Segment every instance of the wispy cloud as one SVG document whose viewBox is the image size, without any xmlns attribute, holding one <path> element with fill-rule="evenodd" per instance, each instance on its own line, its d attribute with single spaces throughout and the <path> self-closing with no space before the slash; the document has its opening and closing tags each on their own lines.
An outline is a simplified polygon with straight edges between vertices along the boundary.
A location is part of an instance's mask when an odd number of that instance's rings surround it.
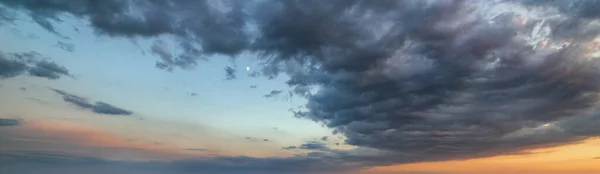
<svg viewBox="0 0 600 174">
<path fill-rule="evenodd" d="M 114 115 L 129 115 L 133 114 L 133 112 L 128 110 L 123 109 L 109 104 L 104 102 L 99 102 L 91 103 L 85 98 L 72 94 L 66 92 L 61 90 L 56 89 L 52 89 L 54 92 L 62 96 L 64 101 L 71 104 L 75 105 L 83 109 L 87 109 L 99 114 Z"/>
<path fill-rule="evenodd" d="M 265 98 L 269 98 L 274 97 L 282 93 L 282 91 L 280 90 L 273 90 L 271 91 L 267 94 L 264 95 Z"/>
</svg>

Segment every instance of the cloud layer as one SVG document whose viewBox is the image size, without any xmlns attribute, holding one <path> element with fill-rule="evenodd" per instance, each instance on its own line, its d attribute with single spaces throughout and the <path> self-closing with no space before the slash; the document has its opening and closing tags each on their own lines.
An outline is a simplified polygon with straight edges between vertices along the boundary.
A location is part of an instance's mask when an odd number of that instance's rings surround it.
<svg viewBox="0 0 600 174">
<path fill-rule="evenodd" d="M 9 173 L 23 173 L 25 172 L 34 174 L 41 173 L 47 173 L 51 174 L 60 173 L 70 174 L 79 173 L 71 169 L 85 169 L 90 172 L 97 172 L 111 169 L 118 173 L 137 173 L 141 172 L 162 174 L 173 173 L 191 174 L 199 171 L 217 174 L 232 174 L 241 172 L 251 174 L 267 174 L 288 173 L 292 174 L 307 173 L 315 173 L 340 172 L 349 171 L 350 167 L 337 165 L 334 160 L 326 162 L 315 160 L 309 157 L 273 158 L 257 158 L 241 156 L 231 157 L 225 157 L 203 158 L 165 162 L 143 162 L 121 161 L 107 160 L 96 158 L 61 154 L 39 151 L 18 151 L 20 152 L 0 153 L 4 157 L 3 163 L 0 163 L 0 169 Z M 31 168 L 47 168 L 43 171 L 36 171 Z M 23 164 L 29 165 L 31 167 L 24 167 Z"/>
<path fill-rule="evenodd" d="M 527 149 L 572 143 L 600 135 L 600 116 L 596 107 L 600 90 L 600 62 L 595 52 L 600 46 L 596 38 L 600 33 L 598 1 L 551 2 L 531 0 L 498 2 L 459 0 L 387 0 L 369 1 L 365 0 L 237 1 L 160 0 L 156 1 L 83 0 L 79 1 L 1 0 L 4 5 L 26 11 L 39 24 L 52 32 L 54 27 L 47 21 L 55 21 L 64 13 L 88 20 L 97 33 L 117 37 L 152 37 L 166 34 L 174 36 L 179 52 L 175 52 L 160 42 L 151 48 L 160 58 L 157 67 L 168 70 L 194 68 L 198 60 L 214 54 L 235 56 L 248 51 L 264 60 L 262 75 L 271 78 L 281 72 L 291 77 L 287 83 L 308 100 L 304 110 L 293 111 L 297 117 L 314 120 L 344 135 L 348 144 L 360 147 L 350 151 L 315 152 L 305 156 L 289 158 L 218 158 L 189 164 L 208 167 L 241 162 L 250 166 L 249 171 L 270 164 L 283 164 L 271 166 L 274 171 L 287 171 L 276 166 L 295 165 L 287 170 L 298 169 L 326 170 L 357 163 L 363 166 L 475 158 L 508 154 L 520 154 Z M 104 103 L 91 104 L 81 98 L 57 91 L 66 101 L 98 113 L 127 115 L 132 113 Z M 0 60 L 0 66 L 13 67 L 0 70 L 1 76 L 13 76 L 25 70 L 17 63 Z M 226 66 L 226 79 L 235 79 L 235 69 Z M 307 144 L 304 149 L 322 149 L 312 144 Z M 264 97 L 272 97 L 282 91 L 274 91 Z M 317 93 L 305 92 L 313 87 Z"/>
</svg>

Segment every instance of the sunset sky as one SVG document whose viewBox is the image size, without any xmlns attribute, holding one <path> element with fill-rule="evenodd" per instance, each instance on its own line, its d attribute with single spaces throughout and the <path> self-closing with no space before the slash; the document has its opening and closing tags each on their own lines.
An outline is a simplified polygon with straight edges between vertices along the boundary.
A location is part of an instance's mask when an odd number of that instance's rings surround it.
<svg viewBox="0 0 600 174">
<path fill-rule="evenodd" d="M 600 174 L 600 19 L 600 1 L 588 0 L 558 1 L 530 0 L 376 0 L 70 0 L 0 0 L 0 174 L 136 174 L 249 173 L 346 174 Z"/>
</svg>

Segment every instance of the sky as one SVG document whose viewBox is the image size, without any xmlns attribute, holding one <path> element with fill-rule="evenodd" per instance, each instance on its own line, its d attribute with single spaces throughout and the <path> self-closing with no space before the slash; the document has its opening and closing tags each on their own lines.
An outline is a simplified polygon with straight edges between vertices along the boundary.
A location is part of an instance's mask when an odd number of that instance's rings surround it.
<svg viewBox="0 0 600 174">
<path fill-rule="evenodd" d="M 532 0 L 377 0 L 164 0 L 148 1 L 126 0 L 0 0 L 0 150 L 0 172 L 10 174 L 60 174 L 95 173 L 136 174 L 246 173 L 339 174 L 591 174 L 600 173 L 600 58 L 600 1 L 590 0 L 556 1 Z"/>
</svg>

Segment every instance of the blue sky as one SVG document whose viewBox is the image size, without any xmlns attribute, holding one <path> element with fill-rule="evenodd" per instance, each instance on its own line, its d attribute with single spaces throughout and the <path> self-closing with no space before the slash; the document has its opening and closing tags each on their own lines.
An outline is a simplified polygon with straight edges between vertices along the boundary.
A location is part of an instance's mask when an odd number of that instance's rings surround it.
<svg viewBox="0 0 600 174">
<path fill-rule="evenodd" d="M 66 67 L 72 74 L 72 78 L 66 77 L 59 80 L 50 80 L 23 76 L 3 81 L 3 104 L 9 101 L 13 104 L 28 107 L 20 112 L 9 108 L 2 109 L 4 114 L 23 119 L 39 118 L 50 119 L 36 114 L 48 112 L 53 113 L 57 107 L 63 109 L 64 116 L 57 113 L 54 119 L 69 117 L 126 136 L 130 133 L 126 130 L 120 130 L 117 125 L 125 119 L 132 120 L 127 126 L 134 125 L 140 129 L 153 129 L 164 132 L 174 132 L 184 137 L 204 136 L 188 130 L 189 128 L 200 127 L 222 136 L 224 142 L 238 142 L 247 143 L 245 136 L 260 140 L 269 139 L 271 143 L 270 148 L 287 146 L 331 135 L 331 130 L 309 120 L 296 118 L 287 110 L 301 105 L 307 101 L 300 97 L 289 98 L 288 93 L 289 87 L 285 84 L 286 76 L 282 75 L 275 79 L 247 77 L 259 62 L 250 54 L 231 59 L 220 56 L 213 56 L 192 70 L 176 70 L 169 72 L 153 67 L 158 58 L 148 50 L 154 39 L 146 38 L 121 39 L 96 35 L 83 21 L 70 18 L 64 22 L 56 25 L 57 31 L 64 35 L 68 35 L 71 39 L 64 39 L 27 20 L 18 21 L 15 25 L 2 27 L 0 46 L 3 52 L 24 52 L 35 51 Z M 138 120 L 130 118 L 114 118 L 98 116 L 93 113 L 79 112 L 77 108 L 65 103 L 47 88 L 55 88 L 98 101 L 103 101 L 133 111 L 134 117 L 144 119 Z M 225 80 L 225 66 L 233 67 L 238 71 L 236 80 Z M 63 50 L 55 46 L 58 41 L 76 45 L 73 52 Z M 267 99 L 263 96 L 273 90 L 284 90 L 279 96 Z M 175 138 L 153 140 L 147 137 L 151 141 L 186 141 Z M 29 98 L 35 98 L 48 102 L 50 106 L 40 104 Z M 197 146 L 202 149 L 201 143 L 185 142 L 185 146 Z M 159 123 L 181 125 L 185 126 L 163 126 Z M 152 127 L 143 122 L 156 122 Z M 20 91 L 21 87 L 27 88 L 26 92 Z M 28 39 L 27 35 L 36 35 Z M 79 33 L 73 30 L 78 27 Z M 258 87 L 252 89 L 252 84 Z"/>
</svg>

